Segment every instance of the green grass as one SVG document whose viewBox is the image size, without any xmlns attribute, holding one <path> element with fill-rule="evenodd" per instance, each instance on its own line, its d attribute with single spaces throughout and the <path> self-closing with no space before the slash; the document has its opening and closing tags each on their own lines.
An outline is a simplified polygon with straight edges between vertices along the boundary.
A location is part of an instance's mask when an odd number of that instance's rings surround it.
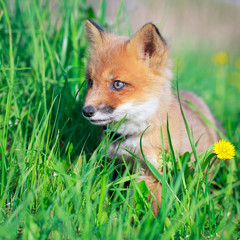
<svg viewBox="0 0 240 240">
<path fill-rule="evenodd" d="M 115 159 L 107 162 L 107 150 L 102 143 L 110 144 L 108 135 L 100 144 L 100 130 L 83 119 L 81 112 L 85 91 L 84 77 L 87 60 L 87 42 L 84 34 L 83 21 L 87 18 L 95 19 L 107 27 L 106 10 L 106 0 L 99 5 L 99 16 L 95 14 L 92 8 L 83 1 L 58 1 L 57 7 L 48 3 L 38 4 L 38 1 L 0 1 L 0 186 L 0 239 L 7 239 L 173 239 L 238 239 L 240 227 L 239 180 L 240 172 L 238 168 L 240 141 L 239 79 L 240 71 L 235 65 L 236 60 L 240 55 L 229 53 L 229 60 L 224 66 L 213 62 L 211 57 L 215 54 L 214 47 L 210 46 L 199 49 L 191 49 L 185 48 L 173 54 L 175 65 L 175 77 L 180 87 L 194 91 L 204 98 L 226 130 L 226 136 L 237 148 L 237 157 L 231 161 L 228 167 L 223 160 L 216 168 L 215 179 L 208 180 L 202 170 L 209 160 L 214 161 L 214 156 L 209 148 L 205 155 L 197 157 L 196 171 L 187 166 L 190 156 L 188 152 L 180 158 L 172 148 L 170 153 L 162 153 L 164 172 L 163 177 L 156 172 L 156 176 L 163 184 L 163 198 L 159 216 L 155 219 L 146 198 L 148 191 L 144 183 L 137 185 L 135 181 L 139 173 L 129 174 L 127 164 L 115 165 Z M 129 22 L 122 4 L 114 26 L 117 32 L 121 14 L 125 16 L 125 22 Z M 133 156 L 136 163 L 138 168 L 138 160 Z M 154 171 L 153 167 L 149 163 L 149 167 Z M 127 170 L 121 171 L 124 166 Z"/>
</svg>

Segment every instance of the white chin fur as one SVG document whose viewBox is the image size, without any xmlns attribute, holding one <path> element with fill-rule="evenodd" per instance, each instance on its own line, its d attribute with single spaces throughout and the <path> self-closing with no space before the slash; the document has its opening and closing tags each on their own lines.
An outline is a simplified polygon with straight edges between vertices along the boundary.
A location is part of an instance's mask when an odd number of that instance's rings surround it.
<svg viewBox="0 0 240 240">
<path fill-rule="evenodd" d="M 91 123 L 95 125 L 99 125 L 102 126 L 112 122 L 114 119 L 112 114 L 104 114 L 99 111 L 97 111 L 94 115 L 93 117 L 87 118 Z"/>
<path fill-rule="evenodd" d="M 108 119 L 106 120 L 91 120 L 90 118 L 90 121 L 92 124 L 102 126 L 112 122 L 113 121 Z"/>
<path fill-rule="evenodd" d="M 143 131 L 148 125 L 149 120 L 150 120 L 156 111 L 158 107 L 160 99 L 158 98 L 153 98 L 143 103 L 135 104 L 132 102 L 124 104 L 118 107 L 114 112 L 114 121 L 119 121 L 125 117 L 126 116 L 125 120 L 123 122 L 118 130 L 118 133 L 125 135 L 130 134 L 128 135 L 136 134 Z"/>
</svg>

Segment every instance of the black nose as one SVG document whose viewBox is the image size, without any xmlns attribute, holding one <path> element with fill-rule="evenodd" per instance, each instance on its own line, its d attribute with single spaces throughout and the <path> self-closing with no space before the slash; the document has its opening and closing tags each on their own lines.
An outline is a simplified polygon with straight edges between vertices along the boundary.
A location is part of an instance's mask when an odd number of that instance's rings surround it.
<svg viewBox="0 0 240 240">
<path fill-rule="evenodd" d="M 85 106 L 82 110 L 82 112 L 85 117 L 89 117 L 93 116 L 96 111 L 96 110 L 93 106 L 89 105 L 90 106 Z"/>
</svg>

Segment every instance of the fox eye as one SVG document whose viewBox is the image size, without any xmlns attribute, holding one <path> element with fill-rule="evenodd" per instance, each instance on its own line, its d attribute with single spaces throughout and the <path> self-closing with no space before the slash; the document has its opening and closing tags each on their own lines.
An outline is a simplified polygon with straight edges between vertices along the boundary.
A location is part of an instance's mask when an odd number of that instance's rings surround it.
<svg viewBox="0 0 240 240">
<path fill-rule="evenodd" d="M 123 82 L 119 80 L 117 80 L 113 82 L 113 85 L 112 85 L 115 90 L 120 90 L 124 88 L 126 84 Z"/>
<path fill-rule="evenodd" d="M 91 88 L 93 84 L 93 80 L 92 79 L 88 79 L 88 87 Z"/>
</svg>

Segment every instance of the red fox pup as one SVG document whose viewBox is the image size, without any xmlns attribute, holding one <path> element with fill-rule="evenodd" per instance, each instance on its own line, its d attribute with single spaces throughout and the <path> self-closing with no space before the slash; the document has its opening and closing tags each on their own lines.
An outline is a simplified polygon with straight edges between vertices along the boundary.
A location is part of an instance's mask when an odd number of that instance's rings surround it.
<svg viewBox="0 0 240 240">
<path fill-rule="evenodd" d="M 154 24 L 150 23 L 146 24 L 136 33 L 131 38 L 115 35 L 105 31 L 90 19 L 85 22 L 85 27 L 87 38 L 90 44 L 90 56 L 86 74 L 86 78 L 88 82 L 87 93 L 82 113 L 92 124 L 105 126 L 108 124 L 116 124 L 119 120 L 125 119 L 117 130 L 115 134 L 123 136 L 123 140 L 115 142 L 108 148 L 108 157 L 123 156 L 127 162 L 132 157 L 124 148 L 128 149 L 138 157 L 141 165 L 140 180 L 144 180 L 148 187 L 154 194 L 157 201 L 152 201 L 152 208 L 155 215 L 157 216 L 161 202 L 161 185 L 156 179 L 147 167 L 140 150 L 140 139 L 144 130 L 149 127 L 144 134 L 142 140 L 142 147 L 144 155 L 161 174 L 162 169 L 158 163 L 158 157 L 162 150 L 160 134 L 160 129 L 162 126 L 165 151 L 169 153 L 169 148 L 166 125 L 168 116 L 169 126 L 173 147 L 181 155 L 187 151 L 191 152 L 191 148 L 177 98 L 173 93 L 171 87 L 171 81 L 172 75 L 170 54 L 166 42 Z M 215 131 L 205 124 L 201 117 L 182 100 L 181 104 L 190 129 L 193 131 L 194 142 L 199 141 L 197 147 L 198 154 L 202 153 L 212 144 L 219 139 Z M 216 124 L 214 117 L 202 99 L 190 92 L 182 91 L 180 96 L 194 105 L 211 123 Z"/>
</svg>

